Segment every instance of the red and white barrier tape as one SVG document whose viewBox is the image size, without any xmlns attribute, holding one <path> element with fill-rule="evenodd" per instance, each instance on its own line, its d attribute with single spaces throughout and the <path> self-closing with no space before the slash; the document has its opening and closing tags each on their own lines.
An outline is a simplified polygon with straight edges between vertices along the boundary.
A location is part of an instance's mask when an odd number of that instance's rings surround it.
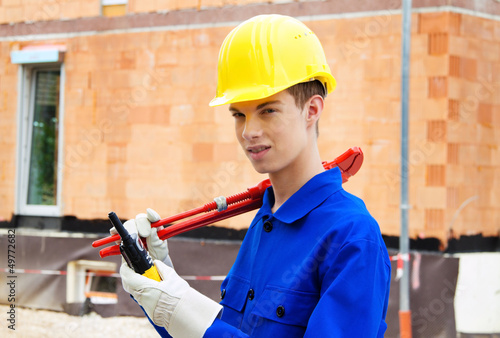
<svg viewBox="0 0 500 338">
<path fill-rule="evenodd" d="M 404 261 L 409 261 L 410 259 L 410 254 L 399 254 L 399 253 L 389 258 L 393 261 L 397 261 L 397 266 L 395 280 L 398 281 L 403 275 L 403 269 Z"/>
<path fill-rule="evenodd" d="M 16 269 L 13 271 L 10 269 L 0 269 L 0 271 L 6 273 L 10 275 L 23 274 L 29 274 L 52 275 L 68 275 L 67 271 L 49 270 L 22 269 Z M 189 275 L 185 276 L 180 276 L 186 280 L 193 280 L 216 281 L 223 281 L 226 276 L 198 276 Z M 84 276 L 100 276 L 120 278 L 120 274 L 118 273 L 94 272 L 86 272 Z"/>
<path fill-rule="evenodd" d="M 22 269 L 16 269 L 13 271 L 10 269 L 4 268 L 6 269 L 0 269 L 0 271 L 11 275 L 22 274 L 29 274 L 52 275 L 67 275 L 67 271 L 51 270 Z M 201 276 L 187 275 L 181 277 L 186 280 L 194 281 L 198 280 L 199 281 L 223 281 L 227 276 Z M 401 277 L 403 265 L 403 261 L 409 260 L 409 254 L 405 255 L 398 254 L 390 257 L 391 261 L 397 261 L 397 270 L 396 281 Z M 120 278 L 120 273 L 93 272 L 86 272 L 84 276 L 100 276 Z"/>
<path fill-rule="evenodd" d="M 13 269 L 15 270 L 9 269 L 3 269 L 0 271 L 7 273 L 11 275 L 22 274 L 32 274 L 53 275 L 65 275 L 68 273 L 65 271 L 47 270 L 43 270 L 23 269 Z"/>
</svg>

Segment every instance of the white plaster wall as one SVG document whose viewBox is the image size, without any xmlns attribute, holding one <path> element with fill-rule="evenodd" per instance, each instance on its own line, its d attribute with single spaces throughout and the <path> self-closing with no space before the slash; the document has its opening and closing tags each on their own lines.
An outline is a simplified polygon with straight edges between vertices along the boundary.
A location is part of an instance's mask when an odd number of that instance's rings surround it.
<svg viewBox="0 0 500 338">
<path fill-rule="evenodd" d="M 469 254 L 458 254 L 460 259 L 459 264 L 459 272 L 455 297 L 455 315 L 457 332 L 466 333 L 500 333 L 500 253 L 471 253 Z"/>
</svg>

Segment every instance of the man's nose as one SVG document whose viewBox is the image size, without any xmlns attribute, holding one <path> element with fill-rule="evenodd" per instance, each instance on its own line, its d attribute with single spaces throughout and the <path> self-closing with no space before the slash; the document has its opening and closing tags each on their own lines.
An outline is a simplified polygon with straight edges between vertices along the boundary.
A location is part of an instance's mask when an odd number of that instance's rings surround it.
<svg viewBox="0 0 500 338">
<path fill-rule="evenodd" d="M 245 120 L 245 123 L 244 128 L 242 133 L 242 137 L 246 140 L 250 141 L 251 140 L 259 137 L 262 136 L 262 127 L 261 122 L 258 118 L 251 116 L 247 116 Z"/>
</svg>

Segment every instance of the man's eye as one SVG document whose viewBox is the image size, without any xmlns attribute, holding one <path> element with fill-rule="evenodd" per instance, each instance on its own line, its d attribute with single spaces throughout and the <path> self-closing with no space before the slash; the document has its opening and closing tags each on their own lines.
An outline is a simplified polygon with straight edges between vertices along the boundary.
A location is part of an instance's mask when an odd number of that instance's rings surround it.
<svg viewBox="0 0 500 338">
<path fill-rule="evenodd" d="M 244 117 L 244 114 L 235 112 L 236 113 L 234 113 L 231 115 L 235 118 Z"/>
<path fill-rule="evenodd" d="M 277 112 L 275 111 L 277 110 L 270 108 L 266 108 L 268 109 L 264 109 L 264 110 L 260 112 L 263 114 L 269 114 Z"/>
</svg>

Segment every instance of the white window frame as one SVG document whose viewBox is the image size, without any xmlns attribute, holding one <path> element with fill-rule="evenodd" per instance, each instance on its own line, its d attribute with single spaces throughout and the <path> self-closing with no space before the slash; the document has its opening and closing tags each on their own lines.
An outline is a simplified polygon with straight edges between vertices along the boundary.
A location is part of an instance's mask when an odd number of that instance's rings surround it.
<svg viewBox="0 0 500 338">
<path fill-rule="evenodd" d="M 18 75 L 18 94 L 17 137 L 16 204 L 15 211 L 17 215 L 38 216 L 48 216 L 57 217 L 62 216 L 62 191 L 64 154 L 63 150 L 64 146 L 64 102 L 65 72 L 64 63 L 53 63 L 49 65 L 37 64 L 23 64 L 19 66 Z M 27 203 L 31 150 L 31 142 L 34 112 L 35 75 L 38 70 L 55 70 L 60 70 L 59 101 L 58 133 L 57 164 L 56 170 L 57 174 L 56 205 L 31 205 Z"/>
<path fill-rule="evenodd" d="M 128 0 L 101 0 L 101 6 L 119 5 L 126 5 L 128 4 Z"/>
</svg>

